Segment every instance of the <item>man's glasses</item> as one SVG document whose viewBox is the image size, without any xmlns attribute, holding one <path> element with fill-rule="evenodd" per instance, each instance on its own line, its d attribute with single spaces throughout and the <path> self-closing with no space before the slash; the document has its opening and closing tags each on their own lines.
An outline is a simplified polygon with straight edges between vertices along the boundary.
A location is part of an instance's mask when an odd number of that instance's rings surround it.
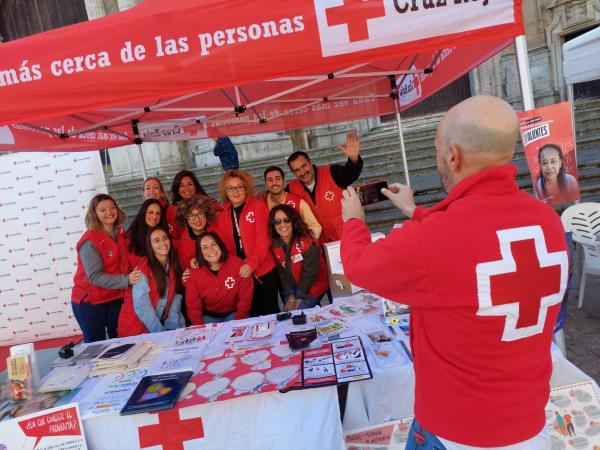
<svg viewBox="0 0 600 450">
<path fill-rule="evenodd" d="M 277 225 L 287 224 L 291 223 L 291 219 L 287 217 L 286 218 L 280 219 L 276 219 L 274 220 L 274 224 Z"/>
<path fill-rule="evenodd" d="M 240 192 L 245 190 L 245 186 L 243 185 L 240 185 L 236 186 L 227 186 L 226 189 L 227 192 Z"/>
</svg>

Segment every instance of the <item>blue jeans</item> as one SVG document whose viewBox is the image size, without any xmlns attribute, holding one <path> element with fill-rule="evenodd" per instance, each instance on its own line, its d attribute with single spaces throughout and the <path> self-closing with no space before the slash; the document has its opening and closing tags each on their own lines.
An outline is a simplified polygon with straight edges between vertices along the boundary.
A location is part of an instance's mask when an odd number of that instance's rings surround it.
<svg viewBox="0 0 600 450">
<path fill-rule="evenodd" d="M 203 314 L 203 320 L 204 324 L 213 323 L 221 323 L 233 320 L 234 318 L 234 312 L 233 312 L 228 315 L 224 317 L 220 318 L 215 317 Z"/>
<path fill-rule="evenodd" d="M 108 302 L 94 305 L 87 301 L 83 301 L 79 304 L 72 301 L 72 307 L 74 315 L 82 331 L 86 343 L 105 340 L 107 333 L 110 339 L 117 337 L 117 330 L 119 314 L 123 303 L 123 299 L 119 299 Z"/>
<path fill-rule="evenodd" d="M 446 450 L 446 448 L 439 440 L 436 436 L 421 427 L 415 419 L 414 419 L 409 432 L 405 450 Z"/>
</svg>

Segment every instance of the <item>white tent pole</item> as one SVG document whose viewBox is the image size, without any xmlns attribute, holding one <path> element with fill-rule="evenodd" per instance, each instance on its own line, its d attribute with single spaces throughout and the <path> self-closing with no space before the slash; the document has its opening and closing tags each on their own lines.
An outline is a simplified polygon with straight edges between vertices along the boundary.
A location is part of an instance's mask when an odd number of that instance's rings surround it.
<svg viewBox="0 0 600 450">
<path fill-rule="evenodd" d="M 405 180 L 407 186 L 411 187 L 408 169 L 407 162 L 405 146 L 404 142 L 401 122 L 401 118 L 398 105 L 399 98 L 392 98 L 395 108 L 397 127 L 398 125 L 398 132 L 403 165 Z M 397 86 L 396 91 L 397 93 Z"/>
<path fill-rule="evenodd" d="M 516 57 L 523 104 L 524 111 L 534 109 L 534 100 L 531 80 L 527 46 L 525 35 L 520 35 L 515 38 L 514 43 L 516 51 Z"/>
<path fill-rule="evenodd" d="M 147 173 L 145 162 L 143 154 L 142 146 L 141 144 L 137 144 L 139 152 L 144 180 L 145 180 L 148 178 Z"/>
</svg>

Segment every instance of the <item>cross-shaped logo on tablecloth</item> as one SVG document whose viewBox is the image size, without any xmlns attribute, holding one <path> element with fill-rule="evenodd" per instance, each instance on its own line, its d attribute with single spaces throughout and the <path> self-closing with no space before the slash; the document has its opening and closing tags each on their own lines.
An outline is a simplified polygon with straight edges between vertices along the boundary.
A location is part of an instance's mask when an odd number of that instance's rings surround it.
<svg viewBox="0 0 600 450">
<path fill-rule="evenodd" d="M 332 26 L 346 24 L 350 42 L 352 42 L 369 39 L 369 34 L 367 24 L 367 20 L 385 16 L 385 9 L 383 0 L 344 0 L 342 5 L 326 9 L 327 25 Z"/>
<path fill-rule="evenodd" d="M 224 283 L 225 285 L 228 289 L 232 289 L 235 285 L 235 280 L 233 277 L 229 276 L 225 281 Z"/>
<path fill-rule="evenodd" d="M 203 423 L 201 418 L 180 419 L 180 409 L 175 408 L 168 410 L 162 411 L 158 413 L 159 424 L 140 426 L 138 432 L 140 448 L 152 447 L 160 444 L 164 450 L 184 450 L 183 442 L 204 437 Z"/>
<path fill-rule="evenodd" d="M 334 201 L 332 200 L 336 197 L 335 196 L 334 192 L 330 191 L 327 191 L 324 196 L 324 198 L 328 201 Z"/>
<path fill-rule="evenodd" d="M 294 208 L 296 207 L 295 201 L 291 200 L 289 200 L 285 203 L 288 205 Z"/>
<path fill-rule="evenodd" d="M 502 337 L 502 341 L 513 341 L 543 332 L 548 308 L 561 302 L 566 288 L 568 269 L 568 257 L 566 251 L 548 253 L 543 231 L 540 226 L 531 226 L 497 231 L 502 259 L 478 264 L 476 268 L 477 278 L 479 307 L 477 315 L 484 316 L 505 316 L 506 320 Z"/>
<path fill-rule="evenodd" d="M 256 222 L 255 221 L 255 215 L 253 211 L 251 211 L 247 213 L 246 217 L 246 221 L 252 223 Z"/>
</svg>

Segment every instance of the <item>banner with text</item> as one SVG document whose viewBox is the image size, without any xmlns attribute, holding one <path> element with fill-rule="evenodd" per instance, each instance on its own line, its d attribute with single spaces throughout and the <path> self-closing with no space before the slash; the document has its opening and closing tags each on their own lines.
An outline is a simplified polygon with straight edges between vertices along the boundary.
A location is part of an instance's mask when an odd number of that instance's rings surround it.
<svg viewBox="0 0 600 450">
<path fill-rule="evenodd" d="M 70 298 L 73 278 L 77 263 L 76 244 L 85 229 L 84 218 L 89 201 L 96 193 L 107 192 L 99 151 L 80 153 L 17 153 L 0 156 L 0 260 L 0 345 L 5 345 L 67 336 L 81 333 L 72 313 Z"/>
</svg>

